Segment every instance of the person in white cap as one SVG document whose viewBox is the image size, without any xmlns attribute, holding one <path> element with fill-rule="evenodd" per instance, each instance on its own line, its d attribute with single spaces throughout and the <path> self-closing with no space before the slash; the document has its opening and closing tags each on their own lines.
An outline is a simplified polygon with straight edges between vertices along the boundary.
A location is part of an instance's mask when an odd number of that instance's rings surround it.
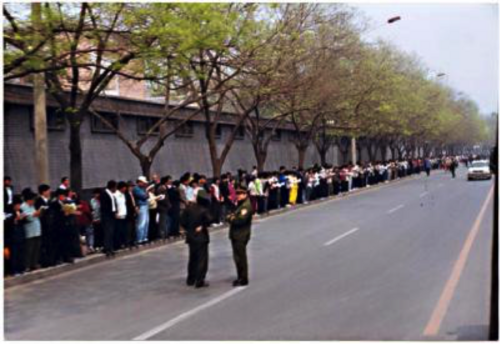
<svg viewBox="0 0 500 344">
<path fill-rule="evenodd" d="M 136 230 L 137 244 L 142 244 L 147 242 L 147 237 L 149 225 L 149 206 L 148 202 L 149 198 L 148 187 L 148 179 L 144 176 L 140 176 L 137 180 L 137 185 L 133 188 L 133 193 L 135 200 L 136 205 L 139 209 L 138 214 L 136 221 Z"/>
</svg>

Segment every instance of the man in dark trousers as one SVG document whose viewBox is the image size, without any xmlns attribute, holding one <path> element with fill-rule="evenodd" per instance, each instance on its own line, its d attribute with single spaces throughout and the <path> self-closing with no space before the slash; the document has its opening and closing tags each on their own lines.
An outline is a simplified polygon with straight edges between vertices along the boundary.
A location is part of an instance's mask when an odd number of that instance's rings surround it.
<svg viewBox="0 0 500 344">
<path fill-rule="evenodd" d="M 451 158 L 450 170 L 452 174 L 452 178 L 455 178 L 456 176 L 456 169 L 458 166 L 458 162 L 454 156 L 453 158 Z"/>
<path fill-rule="evenodd" d="M 103 228 L 104 234 L 104 250 L 103 250 L 107 257 L 115 256 L 114 247 L 114 234 L 116 223 L 117 206 L 114 194 L 116 191 L 117 185 L 116 181 L 112 180 L 108 181 L 106 189 L 102 192 L 100 197 L 101 215 L 101 223 Z"/>
<path fill-rule="evenodd" d="M 234 213 L 228 216 L 227 220 L 230 225 L 229 236 L 232 246 L 234 259 L 237 271 L 237 279 L 233 282 L 233 286 L 244 286 L 248 285 L 248 265 L 247 260 L 246 247 L 250 239 L 253 212 L 251 203 L 246 190 L 241 186 L 236 189 L 237 201 L 237 208 Z"/>
<path fill-rule="evenodd" d="M 186 242 L 189 246 L 189 251 L 188 274 L 186 282 L 188 286 L 194 286 L 197 288 L 208 287 L 209 285 L 205 280 L 208 267 L 208 251 L 209 237 L 208 228 L 212 221 L 210 213 L 210 200 L 208 195 L 204 190 L 200 190 L 197 197 L 197 202 L 188 206 L 181 215 L 180 222 L 186 233 Z"/>
<path fill-rule="evenodd" d="M 55 247 L 56 251 L 55 255 L 56 257 L 56 264 L 61 262 L 74 263 L 74 259 L 71 248 L 71 244 L 72 239 L 71 232 L 71 223 L 70 219 L 71 215 L 64 210 L 65 205 L 67 204 L 68 190 L 58 189 L 56 192 L 55 197 L 51 202 L 49 206 L 49 225 L 54 232 L 54 235 L 56 239 Z"/>
<path fill-rule="evenodd" d="M 46 184 L 41 184 L 38 189 L 39 193 L 39 196 L 35 202 L 35 210 L 41 210 L 40 222 L 41 224 L 41 263 L 42 267 L 47 267 L 55 265 L 56 253 L 55 245 L 57 238 L 55 238 L 55 234 L 53 229 L 50 225 L 48 215 L 48 210 L 50 205 L 51 191 L 50 186 Z"/>
</svg>

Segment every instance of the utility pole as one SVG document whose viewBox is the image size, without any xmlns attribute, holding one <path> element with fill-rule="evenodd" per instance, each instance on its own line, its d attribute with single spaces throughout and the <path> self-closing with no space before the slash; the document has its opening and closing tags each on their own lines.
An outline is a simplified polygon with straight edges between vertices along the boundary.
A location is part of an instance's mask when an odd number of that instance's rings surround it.
<svg viewBox="0 0 500 344">
<path fill-rule="evenodd" d="M 47 122 L 46 105 L 45 82 L 45 77 L 43 73 L 35 73 L 33 80 L 34 108 L 34 123 L 35 145 L 35 155 L 36 169 L 38 173 L 38 180 L 39 184 L 49 184 L 49 171 L 48 160 L 47 137 Z M 40 32 L 42 28 L 41 7 L 41 3 L 31 3 L 32 13 L 32 21 L 35 32 L 36 41 L 40 39 Z"/>
</svg>

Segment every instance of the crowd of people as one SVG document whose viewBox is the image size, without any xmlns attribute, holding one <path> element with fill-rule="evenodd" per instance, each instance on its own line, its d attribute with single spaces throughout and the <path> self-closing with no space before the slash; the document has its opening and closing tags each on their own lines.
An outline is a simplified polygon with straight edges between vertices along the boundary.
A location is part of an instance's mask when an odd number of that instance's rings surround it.
<svg viewBox="0 0 500 344">
<path fill-rule="evenodd" d="M 238 204 L 238 193 L 245 189 L 251 204 L 252 213 L 258 216 L 273 210 L 310 202 L 315 200 L 348 193 L 354 190 L 425 172 L 429 175 L 432 169 L 449 167 L 449 158 L 435 158 L 395 160 L 384 162 L 349 164 L 341 166 L 314 166 L 305 170 L 295 168 L 287 169 L 283 166 L 276 172 L 258 172 L 255 166 L 251 172 L 238 170 L 236 174 L 227 173 L 209 180 L 205 175 L 187 172 L 176 181 L 170 176 L 161 177 L 153 173 L 151 180 L 144 176 L 139 177 L 134 181 L 109 181 L 105 187 L 93 189 L 92 197 L 88 201 L 71 189 L 69 177 L 61 178 L 61 183 L 54 191 L 49 185 L 41 184 L 36 192 L 29 188 L 22 189 L 21 194 L 15 194 L 11 177 L 4 177 L 4 247 L 5 275 L 16 276 L 36 269 L 49 267 L 64 263 L 73 263 L 75 259 L 99 252 L 103 253 L 108 257 L 113 257 L 118 249 L 133 249 L 159 240 L 164 241 L 175 239 L 185 235 L 181 227 L 182 222 L 186 223 L 186 210 L 196 203 L 201 190 L 208 200 L 206 206 L 210 213 L 211 226 L 218 227 L 228 221 Z"/>
</svg>

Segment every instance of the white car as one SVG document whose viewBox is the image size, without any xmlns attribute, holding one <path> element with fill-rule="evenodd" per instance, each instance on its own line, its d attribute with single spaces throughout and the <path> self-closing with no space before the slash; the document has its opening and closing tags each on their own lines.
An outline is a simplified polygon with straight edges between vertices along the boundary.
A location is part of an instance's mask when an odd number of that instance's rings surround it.
<svg viewBox="0 0 500 344">
<path fill-rule="evenodd" d="M 489 162 L 485 160 L 476 160 L 478 161 L 473 161 L 471 165 L 468 169 L 467 179 L 469 180 L 478 179 L 491 179 L 492 177 L 491 170 L 490 172 Z"/>
</svg>

